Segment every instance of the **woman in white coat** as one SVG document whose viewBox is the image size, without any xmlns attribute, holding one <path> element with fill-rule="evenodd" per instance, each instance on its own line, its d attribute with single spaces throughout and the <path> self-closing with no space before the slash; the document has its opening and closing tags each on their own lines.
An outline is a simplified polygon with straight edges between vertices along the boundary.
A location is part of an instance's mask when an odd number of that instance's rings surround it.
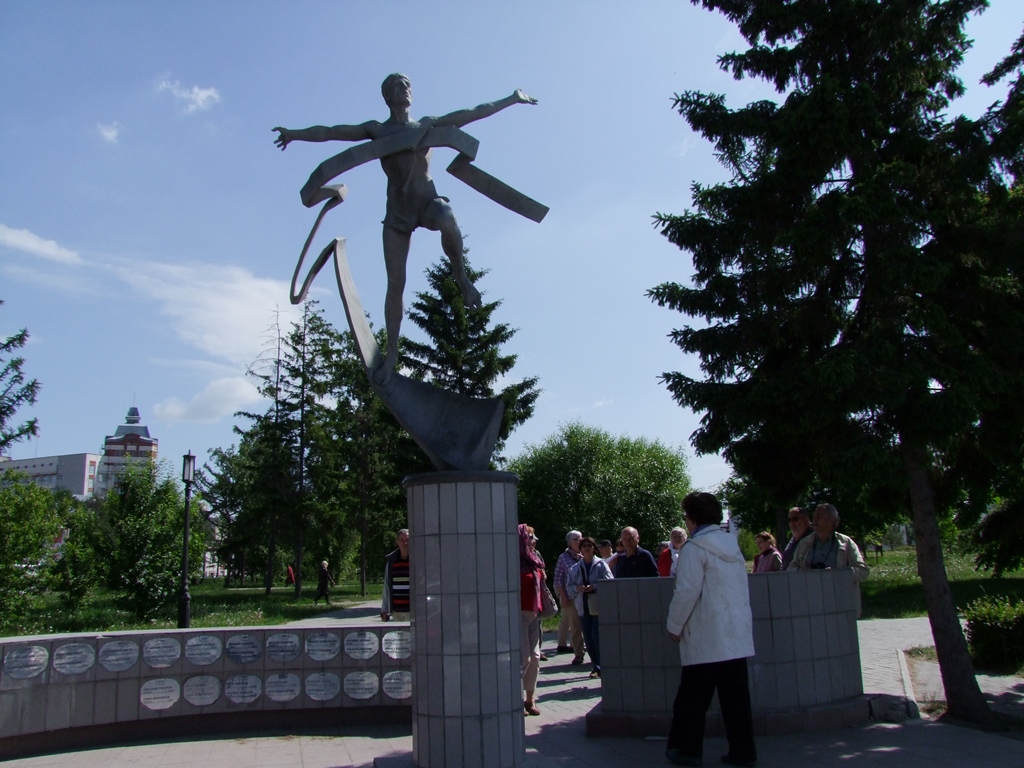
<svg viewBox="0 0 1024 768">
<path fill-rule="evenodd" d="M 667 629 L 672 640 L 680 644 L 681 674 L 666 753 L 667 760 L 677 765 L 700 766 L 702 762 L 705 716 L 717 688 L 729 749 L 720 761 L 726 765 L 755 766 L 756 760 L 746 658 L 755 655 L 745 560 L 733 535 L 721 531 L 722 509 L 717 499 L 709 493 L 691 493 L 683 499 L 684 520 L 690 535 L 677 563 L 676 584 L 667 619 Z"/>
</svg>

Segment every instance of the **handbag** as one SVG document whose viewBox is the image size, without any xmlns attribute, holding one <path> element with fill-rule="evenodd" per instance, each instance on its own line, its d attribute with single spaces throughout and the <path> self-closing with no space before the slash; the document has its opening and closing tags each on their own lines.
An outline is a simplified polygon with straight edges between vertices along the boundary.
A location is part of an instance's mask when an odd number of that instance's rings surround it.
<svg viewBox="0 0 1024 768">
<path fill-rule="evenodd" d="M 537 618 L 543 619 L 550 618 L 558 614 L 558 606 L 546 582 L 542 580 L 541 600 L 542 606 Z"/>
<path fill-rule="evenodd" d="M 598 608 L 597 593 L 595 592 L 584 593 L 583 598 L 587 610 L 591 616 L 598 616 Z M 581 564 L 581 573 L 584 585 L 589 586 L 591 585 L 586 569 Z"/>
</svg>

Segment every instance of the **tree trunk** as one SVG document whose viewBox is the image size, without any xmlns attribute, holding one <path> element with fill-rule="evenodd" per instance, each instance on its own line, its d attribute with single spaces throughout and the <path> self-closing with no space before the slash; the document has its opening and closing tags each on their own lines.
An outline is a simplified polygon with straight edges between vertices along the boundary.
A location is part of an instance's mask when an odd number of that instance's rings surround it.
<svg viewBox="0 0 1024 768">
<path fill-rule="evenodd" d="M 367 527 L 367 516 L 366 503 L 364 499 L 363 504 L 360 525 L 360 593 L 362 597 L 366 597 L 366 549 Z"/>
<path fill-rule="evenodd" d="M 992 723 L 994 716 L 983 696 L 975 676 L 966 640 L 959 619 L 945 570 L 932 485 L 928 472 L 929 460 L 924 447 L 908 444 L 901 439 L 901 448 L 908 479 L 913 517 L 918 567 L 947 701 L 948 713 L 954 717 L 976 723 Z"/>
<path fill-rule="evenodd" d="M 276 557 L 276 531 L 272 526 L 268 544 L 268 557 L 264 579 L 265 595 L 270 596 L 273 584 L 274 574 L 274 565 Z"/>
<path fill-rule="evenodd" d="M 296 534 L 294 552 L 294 556 L 295 564 L 294 568 L 295 572 L 295 583 L 294 587 L 296 600 L 301 598 L 302 586 L 302 563 L 304 542 L 302 521 L 300 516 L 300 523 Z"/>
<path fill-rule="evenodd" d="M 789 535 L 788 520 L 788 508 L 783 506 L 775 505 L 775 527 L 778 547 L 780 550 L 785 547 Z"/>
</svg>

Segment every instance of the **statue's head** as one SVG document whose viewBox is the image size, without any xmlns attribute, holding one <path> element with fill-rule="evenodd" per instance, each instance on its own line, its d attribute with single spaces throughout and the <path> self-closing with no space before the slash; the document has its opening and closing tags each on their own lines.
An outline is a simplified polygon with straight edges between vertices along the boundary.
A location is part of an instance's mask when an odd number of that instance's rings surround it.
<svg viewBox="0 0 1024 768">
<path fill-rule="evenodd" d="M 402 103 L 411 104 L 412 95 L 411 86 L 411 82 L 406 75 L 399 73 L 394 73 L 387 76 L 384 80 L 381 86 L 382 95 L 384 100 L 389 107 L 396 103 Z"/>
</svg>

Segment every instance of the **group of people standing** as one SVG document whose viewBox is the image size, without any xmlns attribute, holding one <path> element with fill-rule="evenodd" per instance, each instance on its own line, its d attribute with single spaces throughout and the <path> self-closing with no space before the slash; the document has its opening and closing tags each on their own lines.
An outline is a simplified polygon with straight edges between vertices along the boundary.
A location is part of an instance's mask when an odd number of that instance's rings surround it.
<svg viewBox="0 0 1024 768">
<path fill-rule="evenodd" d="M 636 528 L 626 526 L 614 548 L 609 540 L 598 541 L 575 530 L 566 534 L 566 549 L 556 560 L 553 583 L 561 608 L 556 653 L 574 653 L 571 665 L 582 665 L 587 653 L 593 666 L 589 674 L 591 679 L 601 678 L 599 615 L 597 583 L 610 578 L 659 577 L 659 567 L 653 555 L 647 550 L 639 546 L 640 538 Z M 540 622 L 544 607 L 546 568 L 543 558 L 536 548 L 537 539 L 533 527 L 523 523 L 518 527 L 521 577 L 521 650 L 525 714 L 539 715 L 535 697 L 536 684 L 541 660 L 547 659 L 541 650 L 541 633 Z"/>
<path fill-rule="evenodd" d="M 675 586 L 665 625 L 670 639 L 679 644 L 681 671 L 665 758 L 676 765 L 697 766 L 702 764 L 705 715 L 717 690 L 729 748 L 720 761 L 725 765 L 755 766 L 756 755 L 746 659 L 755 653 L 747 582 L 748 568 L 736 536 L 722 530 L 723 510 L 713 494 L 696 492 L 686 496 L 682 504 L 684 526 L 672 530 L 669 543 L 656 558 L 639 544 L 637 529 L 627 526 L 615 548 L 571 530 L 566 537 L 567 546 L 556 562 L 553 583 L 562 607 L 557 652 L 572 651 L 574 665 L 582 664 L 587 651 L 593 663 L 592 677 L 600 677 L 600 650 L 596 584 L 605 579 L 656 576 L 675 577 Z M 754 573 L 808 569 L 851 569 L 855 584 L 867 578 L 867 568 L 855 541 L 836 531 L 840 515 L 833 504 L 822 503 L 810 510 L 794 506 L 787 515 L 792 537 L 782 551 L 777 548 L 774 536 L 765 530 L 754 537 L 760 551 L 754 561 Z M 522 590 L 521 616 L 524 705 L 527 715 L 539 714 L 535 693 L 541 655 L 539 616 L 543 608 L 545 570 L 532 527 L 519 525 Z"/>
</svg>

